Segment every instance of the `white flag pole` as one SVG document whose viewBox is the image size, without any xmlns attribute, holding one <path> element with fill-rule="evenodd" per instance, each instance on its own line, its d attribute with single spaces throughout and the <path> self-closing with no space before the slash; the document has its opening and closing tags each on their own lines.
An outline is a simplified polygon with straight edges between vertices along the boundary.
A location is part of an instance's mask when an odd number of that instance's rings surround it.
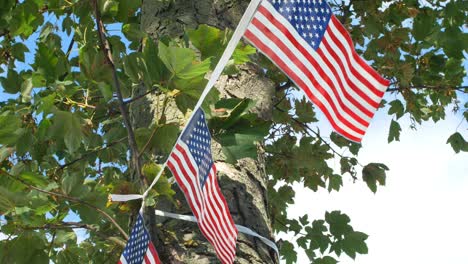
<svg viewBox="0 0 468 264">
<path fill-rule="evenodd" d="M 252 0 L 243 15 L 221 58 L 220 59 L 212 74 L 191 115 L 189 119 L 186 124 L 190 123 L 193 117 L 193 113 L 195 113 L 201 106 L 204 100 L 208 94 L 214 86 L 232 55 L 240 40 L 244 34 L 250 22 L 258 7 L 262 0 Z M 141 210 L 144 206 L 144 200 L 150 191 L 154 186 L 161 176 L 164 170 L 167 165 L 167 159 L 166 161 L 161 169 L 151 184 L 142 196 L 143 201 Z M 179 141 L 186 128 L 186 125 L 181 132 L 176 142 Z M 174 146 L 171 152 L 171 154 L 175 147 Z M 134 197 L 128 197 L 131 198 L 136 198 Z"/>
</svg>

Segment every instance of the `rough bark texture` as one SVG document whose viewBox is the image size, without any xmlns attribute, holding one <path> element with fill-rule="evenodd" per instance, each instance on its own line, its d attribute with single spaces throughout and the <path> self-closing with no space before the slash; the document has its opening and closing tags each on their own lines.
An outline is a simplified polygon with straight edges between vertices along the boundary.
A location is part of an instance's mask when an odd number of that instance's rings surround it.
<svg viewBox="0 0 468 264">
<path fill-rule="evenodd" d="M 249 227 L 265 237 L 272 238 L 271 220 L 268 212 L 267 195 L 267 178 L 265 172 L 264 154 L 261 146 L 257 147 L 259 155 L 257 160 L 248 158 L 240 160 L 234 165 L 227 163 L 219 145 L 214 141 L 212 148 L 218 172 L 218 177 L 221 189 L 226 198 L 235 223 Z M 236 26 L 249 1 L 233 0 L 191 0 L 162 1 L 158 0 L 144 0 L 142 15 L 142 28 L 156 39 L 160 36 L 167 35 L 174 37 L 181 36 L 186 28 L 193 28 L 200 24 L 207 24 L 221 28 L 227 27 L 232 28 Z M 156 232 L 153 236 L 154 241 L 164 263 L 215 263 L 219 262 L 212 247 L 201 234 L 196 224 L 160 217 L 156 217 L 157 226 Z M 252 65 L 245 65 L 240 68 L 240 73 L 235 76 L 222 76 L 216 86 L 222 97 L 251 98 L 258 101 L 255 111 L 261 117 L 267 119 L 271 117 L 272 99 L 274 92 L 274 84 L 269 80 L 261 75 L 261 71 Z M 168 106 L 165 115 L 167 121 L 183 123 L 185 117 L 178 110 L 173 100 L 162 96 L 150 95 L 137 104 L 132 105 L 131 112 L 134 123 L 138 127 L 145 127 L 156 121 L 161 115 L 161 110 L 165 100 Z M 259 240 L 239 233 L 237 246 L 236 263 L 276 263 L 277 259 L 273 251 Z M 181 192 L 177 192 L 176 199 L 181 203 L 176 205 L 168 201 L 160 201 L 157 206 L 161 210 L 186 214 L 192 214 Z"/>
</svg>

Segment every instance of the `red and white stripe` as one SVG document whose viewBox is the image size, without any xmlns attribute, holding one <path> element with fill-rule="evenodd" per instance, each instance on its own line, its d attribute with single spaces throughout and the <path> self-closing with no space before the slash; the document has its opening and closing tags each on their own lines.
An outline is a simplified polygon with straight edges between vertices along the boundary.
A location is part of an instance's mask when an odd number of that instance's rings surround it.
<svg viewBox="0 0 468 264">
<path fill-rule="evenodd" d="M 225 199 L 221 192 L 217 182 L 215 165 L 213 165 L 207 178 L 203 189 L 200 185 L 198 174 L 197 164 L 191 154 L 188 147 L 183 141 L 179 141 L 168 159 L 168 166 L 175 178 L 179 186 L 182 190 L 198 222 L 199 228 L 208 241 L 213 245 L 219 259 L 224 263 L 233 263 L 235 257 L 237 236 L 238 232 L 232 219 Z"/>
<path fill-rule="evenodd" d="M 383 78 L 358 55 L 355 50 L 349 34 L 333 14 L 331 18 L 319 48 L 315 50 L 301 37 L 290 23 L 267 1 L 262 1 L 244 36 L 248 40 L 268 57 L 299 87 L 305 92 L 309 99 L 319 107 L 336 131 L 347 138 L 357 142 L 361 141 L 370 122 L 379 106 L 381 100 L 390 82 Z"/>
<path fill-rule="evenodd" d="M 147 251 L 145 255 L 143 260 L 143 264 L 161 264 L 158 254 L 152 242 L 149 242 Z M 127 264 L 127 262 L 124 256 L 125 255 L 122 255 L 118 263 L 119 264 Z"/>
</svg>

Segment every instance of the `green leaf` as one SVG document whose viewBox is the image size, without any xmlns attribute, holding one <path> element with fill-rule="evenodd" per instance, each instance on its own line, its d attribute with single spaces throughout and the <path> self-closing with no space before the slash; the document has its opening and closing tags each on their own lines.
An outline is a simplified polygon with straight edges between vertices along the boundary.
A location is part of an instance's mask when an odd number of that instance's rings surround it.
<svg viewBox="0 0 468 264">
<path fill-rule="evenodd" d="M 9 25 L 10 29 L 12 35 L 17 36 L 15 35 L 20 35 L 24 38 L 29 37 L 34 31 L 43 21 L 43 15 L 39 12 L 39 8 L 35 1 L 24 1 L 15 8 L 10 15 L 11 15 L 11 20 Z"/>
<path fill-rule="evenodd" d="M 390 143 L 395 140 L 398 141 L 400 140 L 400 136 L 401 128 L 398 122 L 392 120 L 390 127 L 388 139 L 388 143 Z"/>
<path fill-rule="evenodd" d="M 315 115 L 315 113 L 312 104 L 304 97 L 300 100 L 296 100 L 295 103 L 295 112 L 297 116 L 297 120 L 298 120 L 305 123 L 316 122 L 318 121 Z"/>
<path fill-rule="evenodd" d="M 309 223 L 308 216 L 307 214 L 299 218 L 299 222 L 304 226 L 308 225 Z"/>
<path fill-rule="evenodd" d="M 67 246 L 65 249 L 58 252 L 57 257 L 57 261 L 56 263 L 79 264 L 84 263 L 88 263 L 87 256 L 87 252 L 86 248 L 82 248 L 75 246 Z"/>
<path fill-rule="evenodd" d="M 23 81 L 19 74 L 15 71 L 10 69 L 7 73 L 7 77 L 6 78 L 2 77 L 0 77 L 1 84 L 3 88 L 6 93 L 15 94 L 20 91 L 21 86 Z"/>
<path fill-rule="evenodd" d="M 61 187 L 64 193 L 69 195 L 76 192 L 77 189 L 80 189 L 84 181 L 84 179 L 78 175 L 74 174 L 67 174 L 67 175 L 63 177 L 61 183 Z"/>
<path fill-rule="evenodd" d="M 147 143 L 148 145 L 146 151 L 155 151 L 162 154 L 169 154 L 173 147 L 178 136 L 179 128 L 177 124 L 172 123 L 158 126 L 153 129 L 143 128 L 139 128 L 135 131 L 137 143 L 141 150 Z"/>
<path fill-rule="evenodd" d="M 464 138 L 458 131 L 451 136 L 450 136 L 446 143 L 446 144 L 450 144 L 455 152 L 458 153 L 461 151 L 466 152 L 468 152 L 468 143 Z"/>
<path fill-rule="evenodd" d="M 7 158 L 13 153 L 14 149 L 9 147 L 3 146 L 1 147 L 0 148 L 0 163 L 4 161 Z"/>
<path fill-rule="evenodd" d="M 341 175 L 333 174 L 330 177 L 329 175 L 329 180 L 328 191 L 331 192 L 332 190 L 339 191 L 341 187 L 342 185 L 343 187 L 343 182 L 342 177 Z"/>
<path fill-rule="evenodd" d="M 129 76 L 133 83 L 139 84 L 142 80 L 148 89 L 152 87 L 152 80 L 149 73 L 145 62 L 142 53 L 138 52 L 135 52 L 130 54 L 124 58 L 124 68 L 127 75 Z"/>
<path fill-rule="evenodd" d="M 34 72 L 32 75 L 32 81 L 33 87 L 42 87 L 46 86 L 47 82 L 47 81 L 44 77 L 40 72 Z"/>
<path fill-rule="evenodd" d="M 390 169 L 385 165 L 380 163 L 379 163 L 370 163 L 363 168 L 362 175 L 363 179 L 371 190 L 372 192 L 376 193 L 377 189 L 377 183 L 379 183 L 379 185 L 384 186 L 386 182 L 386 171 Z"/>
<path fill-rule="evenodd" d="M 5 263 L 26 264 L 32 263 L 39 264 L 45 264 L 49 263 L 49 259 L 46 253 L 46 243 L 47 241 L 42 233 L 30 231 L 26 231 L 21 233 L 21 235 L 15 238 L 10 241 L 9 250 L 9 254 L 1 261 Z"/>
<path fill-rule="evenodd" d="M 131 23 L 127 24 L 124 24 L 122 27 L 122 32 L 129 40 L 134 41 L 139 41 L 145 37 L 147 35 L 140 29 L 140 25 L 135 23 Z"/>
<path fill-rule="evenodd" d="M 389 115 L 394 114 L 395 114 L 397 119 L 401 118 L 404 114 L 404 107 L 401 101 L 399 100 L 395 100 L 389 103 L 391 107 L 390 108 L 388 112 Z"/>
<path fill-rule="evenodd" d="M 213 57 L 213 64 L 217 63 L 227 43 L 229 36 L 224 32 L 214 27 L 211 27 L 207 25 L 201 25 L 195 30 L 188 30 L 188 34 L 190 39 L 192 43 L 200 52 L 203 60 L 212 57 Z"/>
<path fill-rule="evenodd" d="M 71 230 L 72 231 L 61 230 L 57 230 L 55 233 L 55 238 L 54 245 L 61 247 L 64 245 L 71 245 L 76 244 L 77 238 L 77 236 L 75 232 Z"/>
<path fill-rule="evenodd" d="M 300 225 L 298 221 L 293 219 L 294 220 L 288 220 L 289 231 L 293 231 L 295 235 L 298 235 L 301 231 L 302 230 L 302 226 Z"/>
<path fill-rule="evenodd" d="M 119 21 L 126 22 L 134 15 L 141 6 L 142 2 L 141 0 L 120 0 L 118 1 L 119 5 L 118 10 L 117 17 Z"/>
<path fill-rule="evenodd" d="M 62 74 L 67 70 L 62 68 L 64 67 L 59 67 L 59 59 L 56 55 L 53 50 L 48 47 L 43 43 L 38 43 L 38 47 L 36 51 L 35 61 L 33 66 L 36 71 L 37 72 L 41 73 L 44 77 L 49 83 L 54 83 L 57 78 L 57 76 Z"/>
<path fill-rule="evenodd" d="M 10 114 L 6 113 L 1 114 L 0 117 L 0 145 L 11 145 L 16 142 L 16 141 L 19 137 L 21 134 L 20 125 L 21 127 L 21 122 L 17 116 Z"/>
<path fill-rule="evenodd" d="M 143 175 L 147 178 L 149 182 L 152 182 L 153 180 L 161 170 L 161 166 L 155 163 L 151 162 L 152 163 L 147 163 L 143 165 L 142 170 Z"/>
<path fill-rule="evenodd" d="M 179 130 L 179 125 L 175 124 L 170 123 L 158 128 L 155 133 L 152 143 L 152 147 L 160 153 L 166 153 L 168 154 L 172 149 L 177 139 Z"/>
<path fill-rule="evenodd" d="M 189 80 L 197 77 L 205 75 L 209 70 L 210 68 L 210 59 L 207 59 L 199 63 L 198 62 L 194 62 L 186 67 L 179 73 L 177 75 L 178 78 L 185 79 Z"/>
<path fill-rule="evenodd" d="M 414 20 L 413 25 L 413 35 L 416 40 L 424 40 L 432 31 L 436 23 L 435 18 L 432 14 L 428 14 L 428 9 L 426 8 L 421 10 L 420 11 L 420 12 Z"/>
<path fill-rule="evenodd" d="M 167 68 L 166 68 L 158 55 L 158 48 L 154 42 L 151 38 L 145 38 L 144 40 L 143 57 L 147 67 L 150 76 L 154 83 L 160 83 L 168 78 L 168 72 Z"/>
<path fill-rule="evenodd" d="M 70 16 L 66 16 L 63 20 L 62 24 L 62 28 L 67 34 L 68 36 L 71 33 L 74 25 L 74 23 Z"/>
<path fill-rule="evenodd" d="M 341 243 L 343 251 L 349 256 L 354 259 L 355 259 L 356 255 L 356 253 L 362 254 L 366 254 L 368 253 L 368 249 L 366 244 L 365 241 L 368 237 L 367 235 L 361 232 L 354 231 L 346 236 L 342 243 Z"/>
<path fill-rule="evenodd" d="M 0 212 L 3 214 L 8 211 L 13 210 L 16 206 L 18 204 L 17 193 L 12 192 L 8 189 L 2 186 L 0 186 L 0 191 L 3 195 L 0 195 Z"/>
<path fill-rule="evenodd" d="M 192 43 L 200 52 L 202 56 L 202 59 L 213 57 L 212 66 L 215 66 L 222 54 L 222 53 L 227 45 L 228 40 L 232 37 L 232 33 L 227 31 L 222 31 L 214 27 L 209 26 L 205 25 L 201 25 L 195 30 L 189 30 L 188 33 L 190 39 Z M 232 57 L 234 64 L 242 64 L 250 61 L 249 55 L 256 53 L 256 49 L 249 45 L 243 43 L 239 43 L 233 53 Z"/>
<path fill-rule="evenodd" d="M 283 243 L 280 250 L 280 255 L 281 255 L 283 259 L 285 259 L 287 264 L 295 263 L 297 260 L 297 254 L 294 248 L 294 245 L 292 244 L 288 241 L 283 241 Z"/>
<path fill-rule="evenodd" d="M 15 213 L 16 215 L 20 215 L 25 214 L 31 211 L 32 209 L 28 207 L 16 207 L 15 209 Z"/>
<path fill-rule="evenodd" d="M 79 52 L 79 65 L 82 73 L 88 78 L 97 82 L 103 81 L 109 84 L 113 82 L 112 71 L 110 67 L 106 62 L 105 58 L 102 51 L 98 50 L 94 47 L 85 45 L 85 46 L 80 47 Z"/>
<path fill-rule="evenodd" d="M 314 262 L 314 264 L 334 264 L 338 263 L 338 261 L 332 257 L 328 256 L 325 256 L 325 257 L 317 259 Z"/>
<path fill-rule="evenodd" d="M 112 86 L 104 82 L 98 82 L 97 85 L 106 102 L 110 101 L 113 97 L 113 91 Z"/>
<path fill-rule="evenodd" d="M 335 211 L 331 212 L 326 212 L 325 218 L 326 222 L 330 225 L 330 233 L 336 237 L 340 238 L 341 236 L 346 235 L 353 231 L 352 227 L 349 225 L 350 221 L 350 219 L 347 215 L 342 213 L 339 211 Z"/>
<path fill-rule="evenodd" d="M 19 177 L 25 181 L 26 182 L 34 186 L 39 187 L 44 187 L 48 185 L 48 183 L 47 179 L 43 176 L 37 174 L 33 172 L 25 171 L 26 172 L 22 172 Z"/>
<path fill-rule="evenodd" d="M 21 86 L 21 90 L 22 100 L 24 102 L 30 102 L 31 100 L 31 94 L 33 87 L 32 79 L 31 78 L 27 78 L 29 79 L 24 80 Z"/>
<path fill-rule="evenodd" d="M 468 39 L 465 32 L 458 27 L 450 27 L 445 29 L 445 31 L 441 31 L 438 36 L 440 45 L 442 46 L 446 55 L 458 59 L 463 59 L 464 57 L 463 52 L 465 51 L 468 44 Z"/>
<path fill-rule="evenodd" d="M 103 1 L 99 1 L 102 5 L 101 10 L 102 14 L 100 15 L 104 16 L 107 16 L 112 17 L 117 15 L 119 7 L 119 5 L 118 1 L 112 0 L 101 0 Z"/>
<path fill-rule="evenodd" d="M 25 53 L 30 51 L 29 50 L 28 47 L 22 43 L 15 43 L 11 48 L 12 55 L 18 60 L 24 62 L 25 62 Z"/>
<path fill-rule="evenodd" d="M 174 190 L 172 188 L 172 183 L 170 183 L 166 176 L 163 175 L 159 180 L 154 189 L 157 195 L 160 195 L 165 196 L 171 199 L 173 198 L 170 198 L 176 194 Z"/>
<path fill-rule="evenodd" d="M 357 155 L 359 151 L 362 146 L 361 144 L 350 141 L 342 136 L 335 132 L 332 132 L 330 136 L 330 138 L 334 144 L 335 144 L 339 147 L 348 147 L 349 150 L 352 154 Z"/>
<path fill-rule="evenodd" d="M 44 96 L 40 98 L 40 103 L 37 109 L 37 113 L 42 113 L 46 116 L 50 113 L 56 109 L 54 105 L 55 99 L 57 95 L 55 94 L 57 93 L 51 93 L 50 95 Z"/>
<path fill-rule="evenodd" d="M 66 146 L 70 153 L 74 153 L 80 147 L 83 136 L 80 121 L 80 117 L 75 113 L 68 112 L 64 111 L 56 111 L 54 119 L 53 117 L 54 123 L 50 128 L 50 132 L 52 136 L 59 139 L 62 138 Z"/>
<path fill-rule="evenodd" d="M 192 63 L 195 59 L 195 54 L 193 50 L 186 48 L 182 48 L 171 46 L 166 46 L 163 42 L 159 42 L 159 56 L 162 61 L 174 76 L 176 76 L 184 71 L 187 67 L 191 67 Z"/>
<path fill-rule="evenodd" d="M 227 111 L 228 114 L 226 118 L 223 118 L 221 124 L 220 128 L 223 129 L 228 129 L 237 123 L 243 115 L 247 113 L 247 111 L 254 107 L 255 106 L 255 102 L 253 100 L 249 99 L 245 99 L 238 101 L 238 103 L 229 111 Z M 226 99 L 230 101 L 223 104 L 223 100 L 219 101 L 216 105 L 217 108 L 221 106 L 225 106 L 230 103 L 234 101 L 232 100 Z"/>
<path fill-rule="evenodd" d="M 234 164 L 240 159 L 247 157 L 256 158 L 257 156 L 257 147 L 256 142 L 261 142 L 268 133 L 269 128 L 269 124 L 267 124 L 254 127 L 241 129 L 239 126 L 236 132 L 229 132 L 222 134 L 217 137 L 222 146 L 223 153 L 226 157 L 226 161 L 230 163 Z"/>
<path fill-rule="evenodd" d="M 234 61 L 235 64 L 242 64 L 246 63 L 250 61 L 250 57 L 249 56 L 256 53 L 256 49 L 252 46 L 247 44 L 241 43 L 239 43 L 234 52 L 232 57 Z"/>
</svg>

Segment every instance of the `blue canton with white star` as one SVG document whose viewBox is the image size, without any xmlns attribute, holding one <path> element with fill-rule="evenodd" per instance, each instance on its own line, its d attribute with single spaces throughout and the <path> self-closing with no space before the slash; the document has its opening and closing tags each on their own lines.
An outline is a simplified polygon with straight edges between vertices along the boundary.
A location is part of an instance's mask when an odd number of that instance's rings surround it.
<svg viewBox="0 0 468 264">
<path fill-rule="evenodd" d="M 128 264 L 141 264 L 148 249 L 148 245 L 150 242 L 150 237 L 144 225 L 144 222 L 141 214 L 138 214 L 137 220 L 131 232 L 131 234 L 123 253 L 124 256 Z"/>
<path fill-rule="evenodd" d="M 281 15 L 286 18 L 306 42 L 310 44 L 315 50 L 319 47 L 320 43 L 325 32 L 332 13 L 331 9 L 325 0 L 268 0 Z"/>
<path fill-rule="evenodd" d="M 181 139 L 189 148 L 190 152 L 195 160 L 198 166 L 199 178 L 201 186 L 203 187 L 213 164 L 211 149 L 211 135 L 208 128 L 205 118 L 204 112 L 200 109 L 195 112 L 193 117 L 182 136 Z"/>
</svg>

